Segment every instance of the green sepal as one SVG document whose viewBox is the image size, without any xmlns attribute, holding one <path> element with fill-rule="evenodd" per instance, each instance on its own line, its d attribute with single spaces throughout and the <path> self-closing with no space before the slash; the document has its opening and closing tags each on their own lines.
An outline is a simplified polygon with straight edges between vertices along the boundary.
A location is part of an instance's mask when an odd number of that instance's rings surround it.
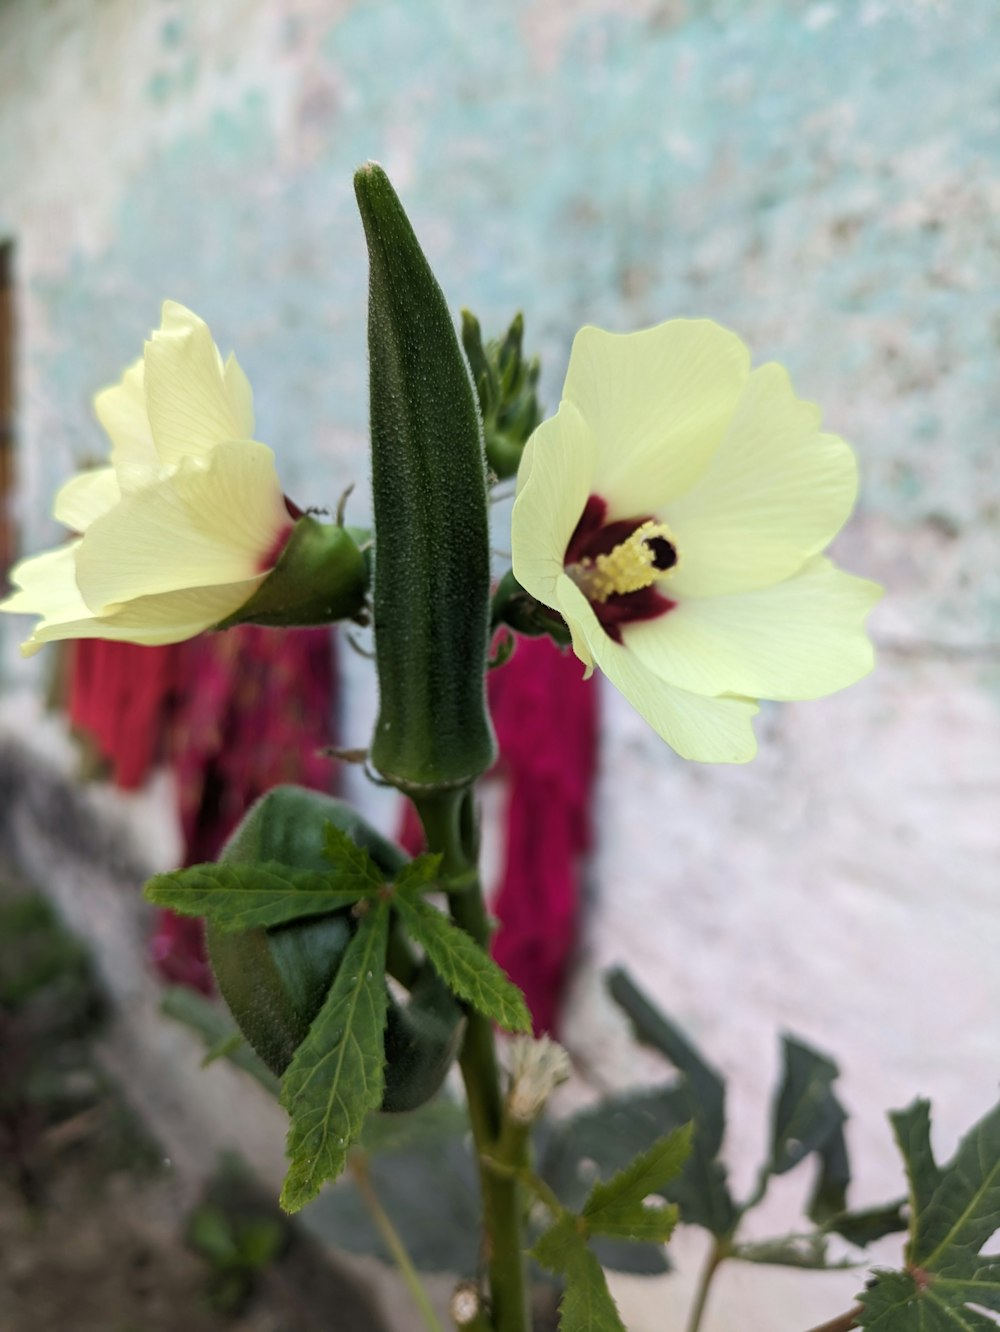
<svg viewBox="0 0 1000 1332">
<path fill-rule="evenodd" d="M 235 613 L 217 625 L 216 629 L 226 629 L 238 624 L 251 623 L 269 627 L 299 627 L 323 625 L 346 619 L 365 619 L 369 577 L 368 565 L 361 549 L 366 534 L 337 524 L 321 523 L 308 514 L 297 520 L 275 567 L 249 600 Z"/>
<path fill-rule="evenodd" d="M 445 300 L 387 175 L 371 162 L 355 174 L 355 189 L 370 256 L 369 313 L 370 386 L 374 530 L 374 620 L 380 699 L 369 759 L 386 780 L 402 789 L 424 793 L 467 785 L 493 764 L 495 742 L 486 707 L 485 690 L 490 576 L 486 477 L 481 428 L 472 382 Z"/>
<path fill-rule="evenodd" d="M 486 456 L 493 476 L 500 480 L 516 475 L 525 444 L 542 418 L 536 391 L 540 368 L 537 357 L 525 361 L 522 350 L 524 321 L 520 312 L 515 316 L 503 338 L 490 340 L 484 345 L 479 321 L 469 310 L 462 310 L 462 344 L 471 369 L 482 416 Z"/>
<path fill-rule="evenodd" d="M 495 630 L 503 624 L 524 636 L 533 637 L 548 636 L 561 647 L 569 646 L 571 639 L 570 630 L 560 615 L 534 598 L 518 583 L 512 571 L 508 571 L 499 581 L 491 601 L 491 627 Z"/>
</svg>

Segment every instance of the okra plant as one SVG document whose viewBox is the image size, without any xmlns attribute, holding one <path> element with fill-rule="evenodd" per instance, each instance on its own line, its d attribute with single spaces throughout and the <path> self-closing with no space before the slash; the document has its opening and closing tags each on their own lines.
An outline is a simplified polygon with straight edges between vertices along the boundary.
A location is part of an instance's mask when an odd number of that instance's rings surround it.
<svg viewBox="0 0 1000 1332">
<path fill-rule="evenodd" d="M 22 650 L 77 636 L 162 644 L 243 622 L 285 626 L 354 622 L 373 626 L 379 705 L 366 764 L 415 804 L 427 851 L 411 859 L 345 803 L 315 792 L 280 786 L 252 808 L 217 862 L 156 876 L 145 889 L 150 901 L 204 919 L 217 984 L 239 1031 L 235 1046 L 218 1009 L 176 993 L 169 1006 L 277 1094 L 289 1117 L 283 1207 L 294 1213 L 343 1173 L 347 1180 L 320 1200 L 345 1247 L 371 1247 L 399 1263 L 428 1329 L 442 1328 L 418 1273 L 447 1268 L 459 1277 L 449 1316 L 456 1327 L 489 1332 L 530 1332 L 535 1285 L 556 1283 L 563 1332 L 621 1332 L 604 1271 L 665 1272 L 663 1249 L 678 1221 L 708 1230 L 712 1244 L 687 1326 L 699 1332 L 716 1270 L 732 1261 L 820 1268 L 863 1262 L 863 1247 L 895 1231 L 909 1231 L 902 1264 L 858 1279 L 858 1301 L 822 1329 L 993 1329 L 1000 1306 L 1000 1260 L 980 1254 L 1000 1220 L 1000 1106 L 982 1118 L 945 1166 L 934 1161 L 926 1101 L 891 1115 L 907 1178 L 901 1196 L 860 1212 L 847 1204 L 850 1169 L 834 1063 L 789 1036 L 764 1161 L 749 1197 L 733 1195 L 722 1158 L 726 1090 L 720 1074 L 621 972 L 609 984 L 638 1036 L 672 1067 L 666 1082 L 557 1121 L 545 1113 L 551 1091 L 572 1072 L 565 1050 L 533 1036 L 525 998 L 490 957 L 491 922 L 479 877 L 475 785 L 497 756 L 484 690 L 487 671 L 525 635 L 548 635 L 588 673 L 599 667 L 678 756 L 703 763 L 751 760 L 758 699 L 814 699 L 855 682 L 874 664 L 864 622 L 881 589 L 834 566 L 822 553 L 850 514 L 858 486 L 854 457 L 773 363 L 752 369 L 742 341 L 710 320 L 676 320 L 625 336 L 587 327 L 576 336 L 558 412 L 542 420 L 537 361 L 525 358 L 521 316 L 494 342 L 465 311 L 460 333 L 389 179 L 371 163 L 354 180 L 370 261 L 369 328 L 373 530 L 322 520 L 284 495 L 272 450 L 254 439 L 253 393 L 235 357 L 224 360 L 198 316 L 169 301 L 142 357 L 94 402 L 112 445 L 109 464 L 76 477 L 59 491 L 54 512 L 77 535 L 57 549 L 22 562 L 3 610 L 40 616 Z M 740 1230 L 772 1179 L 806 1163 L 816 1177 L 801 1230 L 765 1241 L 745 1239 Z M 492 581 L 487 509 L 492 485 L 516 475 L 509 568 Z M 456 1064 L 465 1096 L 455 1100 L 446 1080 Z"/>
</svg>

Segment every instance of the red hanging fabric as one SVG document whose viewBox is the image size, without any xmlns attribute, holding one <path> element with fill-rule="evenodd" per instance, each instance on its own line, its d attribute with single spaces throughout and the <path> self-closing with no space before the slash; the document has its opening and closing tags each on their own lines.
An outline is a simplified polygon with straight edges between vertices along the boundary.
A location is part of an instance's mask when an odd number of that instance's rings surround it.
<svg viewBox="0 0 1000 1332">
<path fill-rule="evenodd" d="M 185 643 L 157 648 L 84 639 L 75 645 L 70 693 L 70 720 L 93 737 L 120 787 L 136 789 L 157 761 L 166 758 L 176 775 L 185 865 L 214 859 L 250 804 L 274 785 L 288 781 L 327 791 L 333 786 L 334 765 L 317 751 L 330 743 L 335 680 L 332 634 L 322 629 L 284 632 L 243 625 L 224 634 L 205 635 Z M 201 922 L 160 910 L 150 942 L 150 958 L 164 979 L 211 992 L 213 979 L 204 952 Z"/>
</svg>

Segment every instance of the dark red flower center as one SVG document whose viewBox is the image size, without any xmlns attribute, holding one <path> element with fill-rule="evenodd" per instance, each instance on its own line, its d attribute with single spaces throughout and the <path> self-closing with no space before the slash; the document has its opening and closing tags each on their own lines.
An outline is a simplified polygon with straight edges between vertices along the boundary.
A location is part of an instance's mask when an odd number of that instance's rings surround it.
<svg viewBox="0 0 1000 1332">
<path fill-rule="evenodd" d="M 600 557 L 607 557 L 635 537 L 639 528 L 657 522 L 651 516 L 642 516 L 607 521 L 608 503 L 598 495 L 591 495 L 567 546 L 563 566 L 571 572 L 596 568 Z M 621 627 L 626 624 L 656 618 L 674 608 L 677 603 L 664 595 L 653 583 L 635 590 L 622 592 L 614 591 L 602 597 L 587 595 L 592 607 L 605 632 L 616 642 L 622 642 Z M 661 573 L 675 567 L 678 558 L 676 547 L 661 530 L 641 539 L 648 549 L 651 567 Z M 587 593 L 586 579 L 577 580 L 583 591 Z"/>
</svg>

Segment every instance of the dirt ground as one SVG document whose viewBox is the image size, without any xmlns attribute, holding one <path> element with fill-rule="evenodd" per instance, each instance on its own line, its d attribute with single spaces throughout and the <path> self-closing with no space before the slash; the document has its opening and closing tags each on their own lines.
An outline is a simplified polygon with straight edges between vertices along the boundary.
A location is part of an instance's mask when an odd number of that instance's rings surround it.
<svg viewBox="0 0 1000 1332">
<path fill-rule="evenodd" d="M 383 1325 L 364 1293 L 334 1270 L 319 1251 L 237 1172 L 224 1176 L 193 1214 L 160 1148 L 139 1125 L 93 1055 L 102 1022 L 103 999 L 85 951 L 62 928 L 45 902 L 7 874 L 0 873 L 0 1332 L 333 1332 L 383 1332 Z"/>
</svg>

